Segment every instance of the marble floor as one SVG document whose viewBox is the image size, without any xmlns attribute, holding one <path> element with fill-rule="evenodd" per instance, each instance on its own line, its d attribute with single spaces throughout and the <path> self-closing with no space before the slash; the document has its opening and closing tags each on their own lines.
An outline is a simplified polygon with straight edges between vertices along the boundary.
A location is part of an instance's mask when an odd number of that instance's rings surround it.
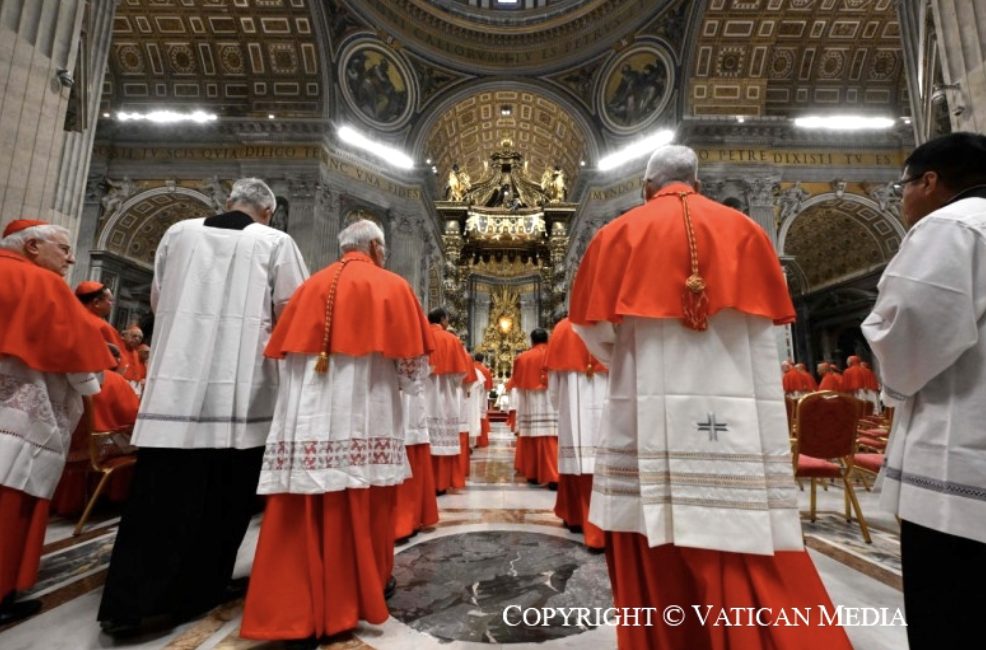
<svg viewBox="0 0 986 650">
<path fill-rule="evenodd" d="M 567 531 L 553 513 L 555 493 L 527 484 L 513 475 L 513 438 L 503 425 L 494 425 L 490 446 L 473 454 L 471 478 L 466 489 L 440 497 L 441 522 L 396 549 L 394 574 L 400 587 L 389 602 L 392 616 L 381 626 L 365 625 L 322 646 L 334 649 L 484 649 L 508 647 L 512 650 L 560 648 L 594 650 L 616 647 L 613 627 L 587 625 L 505 626 L 501 612 L 509 605 L 528 607 L 609 607 L 611 596 L 604 556 L 587 553 L 581 543 L 581 536 Z M 54 520 L 49 528 L 38 583 L 32 593 L 43 600 L 42 614 L 0 631 L 0 647 L 4 650 L 83 650 L 112 647 L 191 650 L 275 649 L 281 645 L 244 640 L 238 637 L 243 601 L 235 601 L 166 633 L 118 642 L 100 632 L 95 617 L 119 518 L 112 511 L 97 515 L 82 536 L 71 537 L 73 522 Z M 859 490 L 861 506 L 870 526 L 873 544 L 864 544 L 855 521 L 848 524 L 842 514 L 843 498 L 839 486 L 818 491 L 818 517 L 809 523 L 807 486 L 801 497 L 806 544 L 835 605 L 903 610 L 897 523 L 892 516 L 878 509 L 878 493 Z M 907 650 L 904 626 L 858 625 L 846 630 L 856 650 Z M 260 523 L 259 515 L 252 523 L 239 554 L 235 575 L 249 575 Z"/>
</svg>

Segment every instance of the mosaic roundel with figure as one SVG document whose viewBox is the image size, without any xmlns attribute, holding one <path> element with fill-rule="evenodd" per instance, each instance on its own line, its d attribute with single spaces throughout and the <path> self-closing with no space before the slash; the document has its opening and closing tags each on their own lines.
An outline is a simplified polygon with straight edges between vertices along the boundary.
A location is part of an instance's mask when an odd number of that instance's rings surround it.
<svg viewBox="0 0 986 650">
<path fill-rule="evenodd" d="M 409 67 L 397 54 L 382 44 L 371 41 L 362 41 L 350 45 L 341 56 L 339 74 L 343 94 L 350 107 L 369 124 L 382 129 L 398 128 L 406 123 L 412 111 L 415 101 L 415 87 Z"/>
<path fill-rule="evenodd" d="M 632 133 L 656 120 L 670 100 L 674 86 L 674 65 L 670 54 L 657 44 L 642 43 L 627 49 L 612 60 L 605 70 L 597 95 L 599 113 L 605 125 L 616 133 Z"/>
</svg>

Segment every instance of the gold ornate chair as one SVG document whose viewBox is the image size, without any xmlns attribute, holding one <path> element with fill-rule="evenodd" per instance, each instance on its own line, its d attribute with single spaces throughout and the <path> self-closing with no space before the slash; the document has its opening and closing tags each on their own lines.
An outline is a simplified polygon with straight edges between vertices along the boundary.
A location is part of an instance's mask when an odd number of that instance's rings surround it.
<svg viewBox="0 0 986 650">
<path fill-rule="evenodd" d="M 111 476 L 116 470 L 136 464 L 136 447 L 130 444 L 131 427 L 116 431 L 94 431 L 90 425 L 89 446 L 89 461 L 93 470 L 101 475 L 100 479 L 83 512 L 74 530 L 73 535 L 77 536 L 81 534 L 94 506 L 107 484 Z M 88 402 L 89 397 L 84 397 L 87 402 L 87 412 L 91 414 L 91 406 Z"/>
</svg>

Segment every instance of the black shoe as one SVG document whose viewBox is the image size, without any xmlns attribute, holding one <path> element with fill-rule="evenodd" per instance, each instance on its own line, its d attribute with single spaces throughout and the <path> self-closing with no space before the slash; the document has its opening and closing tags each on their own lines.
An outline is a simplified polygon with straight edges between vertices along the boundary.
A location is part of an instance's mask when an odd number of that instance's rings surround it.
<svg viewBox="0 0 986 650">
<path fill-rule="evenodd" d="M 303 639 L 283 640 L 283 647 L 287 650 L 314 650 L 319 647 L 319 640 L 314 636 Z"/>
<path fill-rule="evenodd" d="M 395 579 L 392 575 L 387 582 L 384 590 L 384 594 L 385 600 L 388 599 L 396 592 L 397 584 L 396 577 Z"/>
<path fill-rule="evenodd" d="M 447 490 L 439 490 L 441 491 L 436 491 L 436 497 L 444 496 L 447 492 Z"/>
<path fill-rule="evenodd" d="M 535 479 L 527 479 L 527 483 L 531 485 L 539 485 L 538 481 Z"/>
<path fill-rule="evenodd" d="M 552 491 L 557 491 L 558 489 L 558 483 L 556 482 L 550 482 L 547 484 L 547 488 Z"/>
<path fill-rule="evenodd" d="M 605 548 L 589 547 L 588 545 L 586 548 L 589 553 L 595 555 L 605 554 Z"/>
<path fill-rule="evenodd" d="M 567 525 L 568 530 L 573 533 L 575 534 L 579 534 L 583 533 L 583 529 L 582 526 L 578 525 Z"/>
<path fill-rule="evenodd" d="M 121 639 L 139 635 L 142 631 L 141 622 L 136 620 L 116 619 L 100 620 L 100 627 L 104 633 L 117 639 Z"/>
<path fill-rule="evenodd" d="M 239 599 L 245 597 L 248 589 L 249 581 L 249 576 L 231 579 L 225 588 L 220 598 L 220 604 L 228 603 Z"/>
<path fill-rule="evenodd" d="M 5 603 L 0 611 L 0 626 L 1 626 L 28 618 L 39 613 L 42 607 L 42 603 L 40 599 L 30 599 Z"/>
</svg>

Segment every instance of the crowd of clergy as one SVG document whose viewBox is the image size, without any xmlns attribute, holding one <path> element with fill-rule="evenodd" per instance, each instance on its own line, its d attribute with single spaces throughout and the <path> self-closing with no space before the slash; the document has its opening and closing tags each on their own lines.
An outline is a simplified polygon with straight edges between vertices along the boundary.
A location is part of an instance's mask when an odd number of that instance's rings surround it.
<svg viewBox="0 0 986 650">
<path fill-rule="evenodd" d="M 177 625 L 245 594 L 241 636 L 308 648 L 333 635 L 387 620 L 395 547 L 438 522 L 440 496 L 466 487 L 472 449 L 489 445 L 492 376 L 481 354 L 471 355 L 440 307 L 426 314 L 408 281 L 387 270 L 384 231 L 372 220 L 355 221 L 339 233 L 340 258 L 311 276 L 292 237 L 267 226 L 277 201 L 264 181 L 247 177 L 234 183 L 223 214 L 178 222 L 166 230 L 156 254 L 150 300 L 154 318 L 150 349 L 136 323 L 119 332 L 107 322 L 115 297 L 102 282 L 84 281 L 72 293 L 63 279 L 74 257 L 66 228 L 34 220 L 10 221 L 0 243 L 0 625 L 38 613 L 40 601 L 18 598 L 36 579 L 49 512 L 76 513 L 89 476 L 63 471 L 90 431 L 130 432 L 137 463 L 108 496 L 126 499 L 97 618 L 106 634 L 120 638 Z M 776 254 L 764 230 L 743 214 L 700 195 L 695 151 L 671 144 L 654 152 L 646 167 L 642 204 L 598 230 L 574 278 L 567 315 L 549 331 L 535 328 L 498 400 L 516 437 L 515 468 L 529 483 L 557 491 L 555 513 L 591 552 L 605 553 L 616 607 L 833 608 L 804 544 L 783 402 L 819 389 L 847 393 L 880 407 L 879 386 L 869 365 L 851 356 L 844 374 L 831 362 L 820 364 L 818 381 L 800 364 L 784 361 L 779 382 L 774 326 L 792 323 L 795 313 Z M 848 638 L 838 625 L 708 627 L 688 616 L 680 625 L 618 626 L 620 648 L 848 648 Z M 232 579 L 237 553 L 251 519 L 262 508 L 263 516 L 250 579 Z M 878 306 L 867 323 L 876 355 L 895 332 L 895 311 Z M 908 393 L 884 391 L 898 401 L 921 391 L 920 384 Z"/>
</svg>

